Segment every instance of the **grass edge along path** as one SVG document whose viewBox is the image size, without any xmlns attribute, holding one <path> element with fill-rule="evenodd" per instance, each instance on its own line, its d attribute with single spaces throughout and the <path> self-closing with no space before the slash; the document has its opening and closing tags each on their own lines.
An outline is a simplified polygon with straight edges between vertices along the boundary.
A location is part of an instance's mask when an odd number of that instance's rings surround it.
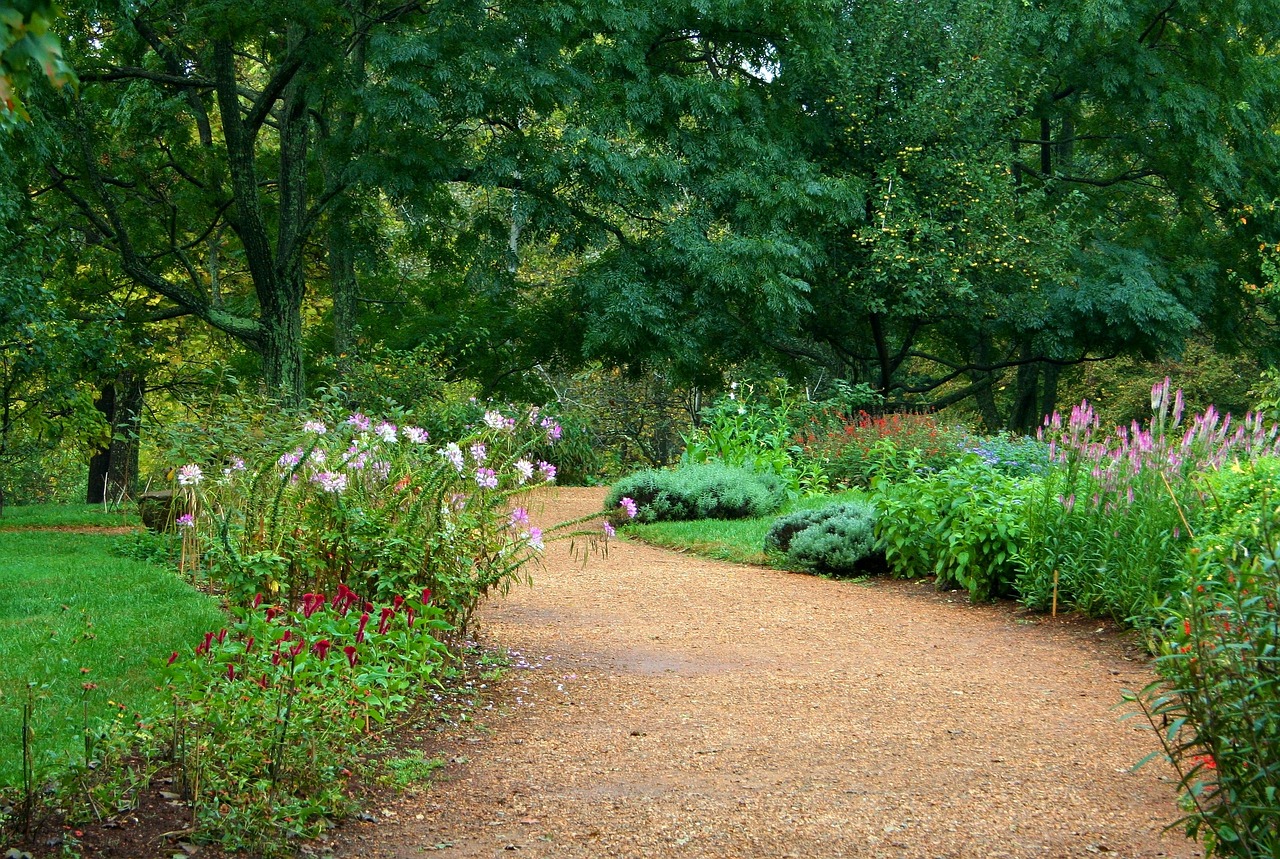
<svg viewBox="0 0 1280 859">
<path fill-rule="evenodd" d="M 32 745 L 36 781 L 50 777 L 61 766 L 84 759 L 86 725 L 101 725 L 101 720 L 128 720 L 131 725 L 157 705 L 160 694 L 154 679 L 156 664 L 193 645 L 194 631 L 218 627 L 224 622 L 217 600 L 199 592 L 164 567 L 109 554 L 114 537 L 98 534 L 16 530 L 0 532 L 0 614 L 0 725 L 13 727 L 0 733 L 0 792 L 21 785 L 22 752 L 20 738 L 23 706 L 29 695 L 33 702 Z"/>
<path fill-rule="evenodd" d="M 728 562 L 784 569 L 764 553 L 763 540 L 776 518 L 791 512 L 857 500 L 865 500 L 866 494 L 858 490 L 847 490 L 827 495 L 811 496 L 787 503 L 778 511 L 768 516 L 733 520 L 710 519 L 626 525 L 622 531 L 624 536 L 655 546 Z"/>
</svg>

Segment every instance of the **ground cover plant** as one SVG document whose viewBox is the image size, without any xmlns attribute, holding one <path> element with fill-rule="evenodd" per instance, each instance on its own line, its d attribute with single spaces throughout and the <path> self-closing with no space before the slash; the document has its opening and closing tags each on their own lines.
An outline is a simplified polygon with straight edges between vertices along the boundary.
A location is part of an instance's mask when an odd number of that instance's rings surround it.
<svg viewBox="0 0 1280 859">
<path fill-rule="evenodd" d="M 606 510 L 615 511 L 623 498 L 630 498 L 636 506 L 635 520 L 640 523 L 709 519 L 737 519 L 761 516 L 776 511 L 788 498 L 783 480 L 771 472 L 764 472 L 712 462 L 706 464 L 684 465 L 672 470 L 646 470 L 634 473 L 615 483 L 608 494 L 604 504 Z"/>
<path fill-rule="evenodd" d="M 122 505 L 116 508 L 105 508 L 100 504 L 49 504 L 26 504 L 6 507 L 0 520 L 0 529 L 27 528 L 118 527 L 139 526 L 141 522 L 134 507 Z"/>
</svg>

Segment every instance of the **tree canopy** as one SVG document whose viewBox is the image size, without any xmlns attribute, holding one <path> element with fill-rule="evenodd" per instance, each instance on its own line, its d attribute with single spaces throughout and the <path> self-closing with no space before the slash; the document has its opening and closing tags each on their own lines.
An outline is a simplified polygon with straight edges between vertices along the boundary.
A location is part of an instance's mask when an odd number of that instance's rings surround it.
<svg viewBox="0 0 1280 859">
<path fill-rule="evenodd" d="M 1264 246 L 1276 243 L 1277 122 L 1276 3 L 1251 0 L 1057 4 L 1014 0 L 698 0 L 532 2 L 296 0 L 231 5 L 215 0 L 70 2 L 58 25 L 79 89 L 55 88 L 31 76 L 14 34 L 31 33 L 51 58 L 47 4 L 35 4 L 21 20 L 5 12 L 4 80 L 20 85 L 31 120 L 8 129 L 4 149 L 8 230 L 47 238 L 36 278 L 89 323 L 128 328 L 143 351 L 202 328 L 257 359 L 264 386 L 288 403 L 305 396 L 316 373 L 342 372 L 370 350 L 390 349 L 496 391 L 518 391 L 534 370 L 598 360 L 706 383 L 741 362 L 765 360 L 787 374 L 870 383 L 892 404 L 972 402 L 989 425 L 1030 426 L 1055 403 L 1062 368 L 1121 355 L 1170 355 L 1195 331 L 1243 344 L 1272 318 L 1260 301 Z"/>
</svg>

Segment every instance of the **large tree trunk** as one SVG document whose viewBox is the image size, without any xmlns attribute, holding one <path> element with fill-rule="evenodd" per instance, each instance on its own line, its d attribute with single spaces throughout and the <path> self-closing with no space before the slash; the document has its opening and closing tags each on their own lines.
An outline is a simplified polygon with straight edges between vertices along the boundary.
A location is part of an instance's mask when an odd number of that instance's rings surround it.
<svg viewBox="0 0 1280 859">
<path fill-rule="evenodd" d="M 133 499 L 136 495 L 139 469 L 139 447 L 145 391 L 145 376 L 125 370 L 116 381 L 116 405 L 110 447 L 110 463 L 106 481 L 108 501 L 115 502 Z"/>
<path fill-rule="evenodd" d="M 1037 422 L 1038 418 L 1036 412 L 1039 404 L 1038 387 L 1040 364 L 1030 361 L 1033 351 L 1029 339 L 1021 345 L 1020 359 L 1025 362 L 1018 366 L 1015 385 L 1014 400 L 1011 408 L 1008 429 L 1018 432 L 1025 432 Z"/>
<path fill-rule="evenodd" d="M 144 376 L 123 370 L 115 380 L 103 385 L 101 393 L 95 404 L 110 428 L 110 439 L 96 451 L 90 459 L 86 502 L 91 504 L 114 503 L 133 498 L 135 492 L 138 472 L 138 448 L 145 388 Z"/>
<path fill-rule="evenodd" d="M 94 451 L 90 459 L 86 499 L 87 504 L 103 504 L 108 496 L 107 485 L 111 455 L 109 440 Z M 116 409 L 116 387 L 114 381 L 102 384 L 101 393 L 94 403 L 95 408 L 100 412 L 106 424 L 114 429 Z"/>
</svg>

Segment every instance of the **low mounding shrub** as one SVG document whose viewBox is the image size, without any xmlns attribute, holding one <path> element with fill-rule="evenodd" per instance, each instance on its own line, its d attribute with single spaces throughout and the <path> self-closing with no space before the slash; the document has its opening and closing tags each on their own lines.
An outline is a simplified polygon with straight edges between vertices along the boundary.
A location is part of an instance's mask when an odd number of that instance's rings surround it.
<svg viewBox="0 0 1280 859">
<path fill-rule="evenodd" d="M 763 516 L 776 511 L 786 498 L 786 488 L 779 476 L 714 464 L 683 466 L 673 471 L 647 470 L 630 475 L 614 485 L 605 502 L 605 510 L 616 510 L 624 497 L 632 498 L 638 509 L 634 520 L 641 523 L 706 519 L 730 519 Z"/>
<path fill-rule="evenodd" d="M 1202 839 L 1208 857 L 1280 857 L 1280 566 L 1273 522 L 1260 525 L 1271 533 L 1260 551 L 1250 553 L 1241 546 L 1189 552 L 1188 584 L 1166 621 L 1164 644 L 1156 667 L 1162 679 L 1130 698 L 1140 706 L 1177 769 L 1188 837 Z"/>
<path fill-rule="evenodd" d="M 764 539 L 765 553 L 782 555 L 787 565 L 794 568 L 838 575 L 855 573 L 875 550 L 875 508 L 867 502 L 844 502 L 813 509 L 799 511 L 779 517 L 773 524 Z"/>
</svg>

